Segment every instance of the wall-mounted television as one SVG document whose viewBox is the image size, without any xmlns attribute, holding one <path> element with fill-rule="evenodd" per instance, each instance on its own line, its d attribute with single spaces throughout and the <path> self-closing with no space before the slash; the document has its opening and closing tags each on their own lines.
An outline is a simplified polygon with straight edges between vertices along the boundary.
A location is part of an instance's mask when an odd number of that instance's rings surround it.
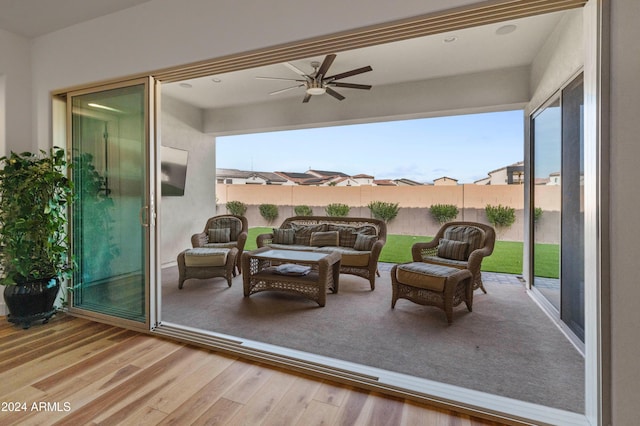
<svg viewBox="0 0 640 426">
<path fill-rule="evenodd" d="M 187 168 L 188 156 L 188 151 L 170 147 L 162 146 L 161 149 L 161 192 L 162 196 L 183 196 L 185 189 Z"/>
</svg>

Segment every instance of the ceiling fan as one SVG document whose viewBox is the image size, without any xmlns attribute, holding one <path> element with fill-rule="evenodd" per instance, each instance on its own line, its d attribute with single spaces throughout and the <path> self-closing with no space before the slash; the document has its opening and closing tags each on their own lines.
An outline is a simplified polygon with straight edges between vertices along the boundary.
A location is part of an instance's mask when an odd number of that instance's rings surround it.
<svg viewBox="0 0 640 426">
<path fill-rule="evenodd" d="M 285 92 L 293 89 L 305 87 L 306 93 L 302 103 L 307 103 L 315 95 L 321 95 L 326 93 L 339 100 L 345 99 L 345 97 L 333 89 L 333 87 L 369 90 L 373 86 L 369 85 L 341 82 L 336 81 L 373 70 L 371 66 L 366 66 L 349 71 L 329 76 L 325 76 L 336 57 L 335 53 L 326 56 L 321 64 L 316 61 L 310 62 L 314 70 L 310 75 L 305 73 L 288 61 L 283 64 L 303 78 L 297 79 L 270 77 L 256 77 L 256 79 L 293 81 L 299 84 L 269 93 L 269 95 L 273 95 Z"/>
</svg>

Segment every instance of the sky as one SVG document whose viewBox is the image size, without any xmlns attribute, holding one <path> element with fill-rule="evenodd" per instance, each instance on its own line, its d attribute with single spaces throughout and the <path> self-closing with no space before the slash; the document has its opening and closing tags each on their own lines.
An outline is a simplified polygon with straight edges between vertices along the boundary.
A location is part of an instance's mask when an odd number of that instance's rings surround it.
<svg viewBox="0 0 640 426">
<path fill-rule="evenodd" d="M 392 179 L 405 178 L 428 184 L 437 178 L 445 176 L 457 179 L 459 183 L 470 183 L 488 176 L 488 172 L 523 160 L 524 146 L 524 122 L 522 110 L 511 111 L 351 125 L 217 137 L 216 148 L 217 168 L 223 168 L 265 172 L 305 172 L 310 169 L 342 172 L 349 175 L 365 174 L 373 176 L 377 179 Z"/>
</svg>

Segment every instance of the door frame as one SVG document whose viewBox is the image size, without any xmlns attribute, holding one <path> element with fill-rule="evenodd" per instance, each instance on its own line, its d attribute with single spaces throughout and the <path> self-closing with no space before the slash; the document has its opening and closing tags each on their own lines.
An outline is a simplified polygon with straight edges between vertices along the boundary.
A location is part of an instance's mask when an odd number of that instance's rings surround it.
<svg viewBox="0 0 640 426">
<path fill-rule="evenodd" d="M 146 331 L 152 330 L 157 325 L 156 290 L 156 283 L 159 276 L 158 253 L 157 242 L 159 241 L 156 220 L 156 210 L 155 199 L 160 184 L 157 180 L 159 165 L 157 157 L 158 140 L 156 136 L 157 122 L 156 87 L 154 78 L 150 76 L 133 79 L 85 87 L 59 94 L 55 97 L 54 112 L 65 107 L 65 132 L 56 131 L 56 124 L 54 120 L 54 134 L 61 138 L 64 133 L 68 164 L 72 164 L 72 144 L 73 140 L 72 121 L 72 106 L 70 101 L 72 97 L 110 90 L 140 85 L 144 85 L 144 126 L 145 168 L 147 172 L 144 178 L 144 207 L 146 214 L 140 218 L 141 224 L 144 228 L 144 284 L 145 290 L 144 294 L 145 320 L 141 322 L 83 309 L 74 305 L 72 296 L 68 294 L 68 312 L 73 315 L 135 330 Z M 69 234 L 73 237 L 73 227 L 69 226 Z M 67 177 L 72 178 L 71 169 Z M 72 215 L 71 208 L 68 213 Z"/>
</svg>

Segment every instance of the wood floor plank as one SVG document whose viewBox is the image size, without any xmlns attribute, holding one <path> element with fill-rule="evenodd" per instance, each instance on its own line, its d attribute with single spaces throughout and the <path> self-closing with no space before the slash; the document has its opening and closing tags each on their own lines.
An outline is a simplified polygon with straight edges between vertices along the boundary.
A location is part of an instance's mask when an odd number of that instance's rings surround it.
<svg viewBox="0 0 640 426">
<path fill-rule="evenodd" d="M 206 385 L 199 389 L 194 389 L 193 395 L 179 407 L 170 413 L 168 417 L 159 424 L 162 425 L 181 425 L 183 419 L 190 418 L 194 420 L 197 419 L 215 403 L 218 399 L 223 398 L 226 391 L 240 380 L 240 378 L 245 371 L 254 365 L 240 361 L 235 361 L 225 369 Z"/>
<path fill-rule="evenodd" d="M 192 426 L 204 426 L 227 425 L 229 424 L 230 420 L 243 406 L 243 405 L 225 398 L 220 398 L 199 417 L 192 423 Z"/>
<path fill-rule="evenodd" d="M 330 381 L 325 380 L 321 383 L 319 388 L 315 395 L 314 394 L 314 399 L 318 401 L 333 405 L 340 406 L 346 397 L 348 393 L 348 391 L 346 387 Z"/>
<path fill-rule="evenodd" d="M 264 424 L 266 418 L 273 412 L 274 408 L 281 400 L 285 394 L 295 381 L 296 377 L 278 370 L 274 370 L 269 376 L 269 380 L 265 381 L 256 391 L 241 409 L 230 419 L 229 423 L 239 425 L 260 425 Z"/>
<path fill-rule="evenodd" d="M 227 425 L 244 424 L 269 426 L 274 425 L 364 425 L 503 426 L 498 423 L 364 390 L 253 362 L 173 341 L 65 315 L 56 315 L 48 325 L 35 325 L 28 331 L 8 324 L 0 317 L 0 361 L 6 367 L 0 371 L 0 401 L 20 402 L 30 409 L 19 412 L 0 412 L 0 425 L 143 425 Z M 44 403 L 43 409 L 31 409 L 32 403 Z M 19 348 L 32 356 L 20 356 Z"/>
<path fill-rule="evenodd" d="M 321 402 L 317 400 L 312 400 L 301 414 L 295 426 L 328 426 L 338 424 L 335 420 L 338 416 L 339 406 L 327 403 Z"/>
<path fill-rule="evenodd" d="M 219 375 L 223 371 L 233 363 L 237 359 L 213 353 L 211 353 L 204 361 L 197 365 L 190 366 L 190 371 L 179 378 L 172 384 L 163 389 L 149 401 L 148 405 L 161 411 L 169 413 L 175 410 L 189 399 L 192 393 L 205 386 Z"/>
<path fill-rule="evenodd" d="M 262 425 L 269 426 L 291 425 L 295 424 L 311 402 L 314 396 L 317 392 L 320 386 L 319 382 L 301 376 L 296 378 L 292 384 L 279 402 L 275 405 L 273 409 L 265 419 Z"/>
</svg>

